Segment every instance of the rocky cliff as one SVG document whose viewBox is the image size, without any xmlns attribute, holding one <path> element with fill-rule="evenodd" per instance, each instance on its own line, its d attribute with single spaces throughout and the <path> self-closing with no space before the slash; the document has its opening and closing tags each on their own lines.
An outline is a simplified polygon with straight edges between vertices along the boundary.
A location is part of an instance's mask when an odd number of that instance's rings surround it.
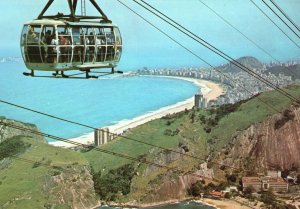
<svg viewBox="0 0 300 209">
<path fill-rule="evenodd" d="M 94 187 L 94 183 L 92 179 L 89 168 L 86 166 L 73 166 L 63 170 L 64 171 L 55 175 L 50 175 L 46 181 L 43 187 L 43 191 L 49 198 L 47 204 L 48 206 L 53 207 L 61 205 L 66 205 L 71 208 L 76 209 L 85 209 L 92 208 L 99 204 L 98 198 L 96 197 Z"/>
<path fill-rule="evenodd" d="M 224 159 L 225 164 L 233 164 L 237 166 L 243 166 L 244 169 L 255 171 L 263 171 L 267 169 L 278 169 L 282 170 L 294 167 L 300 168 L 300 107 L 290 107 L 289 109 L 285 109 L 281 114 L 274 115 L 263 122 L 253 125 L 233 138 L 225 153 Z"/>
<path fill-rule="evenodd" d="M 243 175 L 251 173 L 255 174 L 259 172 L 276 169 L 282 170 L 294 168 L 300 168 L 300 108 L 295 106 L 291 106 L 281 112 L 268 117 L 261 122 L 250 125 L 245 129 L 234 133 L 224 149 L 220 150 L 219 154 L 211 156 L 213 161 L 223 162 L 225 165 L 229 165 L 236 168 L 240 168 L 240 171 L 233 171 L 237 174 Z M 144 192 L 145 196 L 141 200 L 147 202 L 166 201 L 172 199 L 181 199 L 187 196 L 187 191 L 193 184 L 202 179 L 200 176 L 205 176 L 205 182 L 209 183 L 212 177 L 226 181 L 225 174 L 231 172 L 224 172 L 223 166 L 213 166 L 214 172 L 206 167 L 201 165 L 200 167 L 196 166 L 191 171 L 195 173 L 183 173 L 171 171 L 159 174 L 156 179 L 150 181 Z M 154 161 L 166 166 L 181 160 L 188 165 L 192 160 L 188 158 L 181 158 L 180 154 L 164 152 L 161 152 Z M 149 165 L 145 170 L 142 176 L 146 178 L 160 169 Z M 213 164 L 209 163 L 209 168 Z"/>
<path fill-rule="evenodd" d="M 190 174 L 181 175 L 175 178 L 171 174 L 163 176 L 161 180 L 163 183 L 157 186 L 154 192 L 153 191 L 148 195 L 147 196 L 146 201 L 151 202 L 162 201 L 166 201 L 172 199 L 182 199 L 188 197 L 188 189 L 190 189 L 193 184 L 200 180 L 204 180 L 207 183 L 212 182 L 212 178 L 214 177 L 214 173 L 212 169 L 208 169 L 206 163 L 200 165 L 200 169 L 196 171 L 189 173 Z"/>
<path fill-rule="evenodd" d="M 16 136 L 25 136 L 37 139 L 37 140 L 46 142 L 46 140 L 44 138 L 44 137 L 36 135 L 37 134 L 30 133 L 26 131 L 8 127 L 0 124 L 0 143 L 5 140 Z M 30 129 L 35 131 L 39 131 L 37 127 L 36 126 L 32 124 L 24 123 L 18 121 L 12 120 L 7 119 L 3 117 L 0 117 L 0 122 L 12 124 L 21 128 Z"/>
</svg>

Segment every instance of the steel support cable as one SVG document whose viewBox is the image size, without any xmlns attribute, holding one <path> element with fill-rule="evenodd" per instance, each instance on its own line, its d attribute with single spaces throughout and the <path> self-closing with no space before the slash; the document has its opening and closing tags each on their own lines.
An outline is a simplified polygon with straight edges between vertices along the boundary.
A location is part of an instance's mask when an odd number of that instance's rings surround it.
<svg viewBox="0 0 300 209">
<path fill-rule="evenodd" d="M 141 0 L 145 5 L 141 4 L 136 0 L 132 0 L 136 3 L 156 16 L 170 25 L 189 37 L 208 49 L 221 57 L 235 65 L 237 67 L 246 72 L 257 79 L 264 83 L 273 89 L 279 92 L 283 95 L 287 97 L 291 100 L 299 104 L 300 104 L 300 100 L 295 97 L 266 79 L 262 77 L 262 76 L 243 65 L 231 57 L 215 47 L 203 39 L 184 27 L 176 22 L 147 3 L 142 0 Z M 148 4 L 148 7 L 144 6 Z M 151 9 L 147 8 L 150 7 Z M 156 11 L 157 13 L 153 12 Z M 167 18 L 168 20 L 164 19 Z"/>
<path fill-rule="evenodd" d="M 118 0 L 119 2 L 136 14 L 147 22 L 165 35 L 185 49 L 204 62 L 210 66 L 216 71 L 220 74 L 221 74 L 228 79 L 237 84 L 246 91 L 252 95 L 255 96 L 254 94 L 244 87 L 237 83 L 228 76 L 216 69 L 209 63 L 200 57 L 184 46 L 164 32 L 137 13 L 130 8 L 126 5 Z M 1 100 L 0 101 L 0 102 L 19 108 L 49 117 L 69 123 L 96 130 L 100 129 L 90 126 L 80 123 L 68 120 L 52 115 L 38 111 L 8 102 Z M 194 158 L 200 160 L 206 160 L 192 155 L 181 153 L 178 151 L 169 149 L 159 146 L 155 145 L 135 139 L 120 135 L 115 134 L 104 130 L 101 131 L 103 131 L 116 136 L 133 141 L 144 144 L 150 146 L 173 152 L 182 154 L 186 156 Z M 275 112 L 279 113 L 281 112 L 261 99 L 257 98 L 259 100 Z M 222 163 L 212 161 L 212 163 L 229 167 L 237 169 L 235 167 L 222 164 Z"/>
<path fill-rule="evenodd" d="M 55 140 L 56 140 L 71 144 L 85 148 L 91 149 L 99 152 L 111 155 L 125 159 L 141 163 L 143 164 L 155 166 L 155 167 L 167 169 L 167 171 L 177 171 L 181 173 L 184 173 L 184 171 L 180 170 L 177 168 L 164 165 L 142 159 L 140 159 L 130 156 L 107 150 L 101 149 L 98 147 L 90 145 L 86 145 L 81 143 L 68 140 L 61 137 L 59 137 L 49 134 L 37 131 L 27 128 L 19 126 L 9 123 L 1 122 L 0 120 L 0 125 L 1 125 L 12 128 L 17 130 L 21 130 L 30 133 L 40 136 L 51 138 Z M 188 172 L 190 173 L 187 174 L 191 175 L 205 179 L 208 179 L 220 182 L 222 181 L 215 178 L 210 178 L 203 175 Z"/>
<path fill-rule="evenodd" d="M 93 129 L 98 129 L 96 128 L 79 123 L 64 119 L 51 115 L 34 110 L 10 103 L 9 103 L 2 100 L 0 102 L 2 102 L 11 105 L 30 111 L 40 114 L 50 117 L 67 122 Z M 114 134 L 116 135 L 123 138 L 141 143 L 154 147 L 169 151 L 174 152 L 180 153 L 181 154 L 180 152 L 165 148 L 159 146 L 144 142 L 138 140 L 123 136 Z M 185 47 L 185 49 L 186 49 L 192 53 L 200 59 L 208 64 L 212 67 L 214 67 L 208 63 L 197 55 L 189 50 Z M 182 154 L 191 157 L 201 160 L 206 160 L 187 154 Z M 264 102 L 267 105 L 274 110 L 274 111 L 279 112 L 278 110 Z M 225 76 L 225 77 L 230 78 L 221 72 L 216 69 L 215 70 L 217 71 Z M 213 163 L 226 166 L 226 165 L 216 162 L 211 162 Z M 248 91 L 251 95 L 252 93 Z M 184 47 L 183 45 L 180 46 Z M 180 44 L 179 41 L 178 44 Z M 226 167 L 231 167 L 229 166 L 228 166 Z M 173 40 L 175 41 L 174 38 Z M 110 133 L 109 131 L 108 133 Z M 233 166 L 232 168 L 234 168 Z"/>
<path fill-rule="evenodd" d="M 266 0 L 262 0 L 263 3 L 277 16 L 290 30 L 299 38 L 300 38 L 300 36 L 285 22 L 287 21 L 284 21 L 271 7 L 264 1 Z"/>
<path fill-rule="evenodd" d="M 274 0 L 270 0 L 271 2 L 281 13 L 282 14 L 286 17 L 293 26 L 300 32 L 300 29 L 298 25 L 288 16 L 286 12 L 284 12 L 284 11 Z"/>
<path fill-rule="evenodd" d="M 249 74 L 268 85 L 270 87 L 280 92 L 287 97 L 288 97 L 292 100 L 298 103 L 300 103 L 300 101 L 296 98 L 291 95 L 278 87 L 274 84 L 259 75 L 235 60 L 231 57 L 215 47 L 203 39 L 192 32 L 161 12 L 156 9 L 149 4 L 142 0 L 141 1 L 149 7 L 151 8 L 151 9 L 150 9 L 143 5 L 136 0 L 132 0 L 156 16 L 175 28 L 186 35 L 199 43 L 207 48 L 220 56 L 228 61 L 233 63 L 233 64 Z M 152 9 L 158 13 L 161 14 L 159 15 L 157 14 L 151 10 Z M 168 19 L 168 20 L 165 19 L 160 16 L 161 15 L 164 17 Z M 168 22 L 170 21 L 174 23 L 172 23 Z"/>
<path fill-rule="evenodd" d="M 0 123 L 1 125 L 15 129 L 24 131 L 30 133 L 41 136 L 46 137 L 59 141 L 74 145 L 79 146 L 85 148 L 92 149 L 96 151 L 104 153 L 126 159 L 134 161 L 136 161 L 149 165 L 153 165 L 157 167 L 169 169 L 173 169 L 173 168 L 163 165 L 162 165 L 152 162 L 145 160 L 140 160 L 136 158 L 126 155 L 111 151 L 103 149 L 100 148 L 92 145 L 88 145 L 73 141 L 69 140 L 49 134 L 37 131 L 27 128 L 15 125 L 10 123 L 2 122 L 0 120 Z"/>
<path fill-rule="evenodd" d="M 285 36 L 299 48 L 300 48 L 300 47 L 289 35 L 274 22 L 261 8 L 252 0 L 250 0 L 253 5 L 267 18 L 282 32 Z"/>
<path fill-rule="evenodd" d="M 243 86 L 232 79 L 232 78 L 221 71 L 219 70 L 207 61 L 202 58 L 192 51 L 186 47 L 166 33 L 149 21 L 141 15 L 135 11 L 127 5 L 121 1 L 120 0 L 116 0 L 132 12 L 138 16 L 150 25 L 166 36 L 180 46 L 190 53 L 203 62 L 214 69 L 217 73 L 231 81 L 236 84 L 250 94 L 250 95 L 254 96 L 256 95 Z M 277 113 L 280 113 L 280 111 L 275 108 L 274 107 L 263 100 L 261 98 L 257 97 L 257 99 L 268 107 L 268 108 Z"/>
<path fill-rule="evenodd" d="M 38 114 L 43 115 L 47 117 L 62 121 L 68 123 L 72 124 L 91 129 L 96 130 L 100 130 L 104 132 L 121 138 L 139 143 L 153 147 L 163 150 L 176 153 L 192 158 L 205 161 L 205 159 L 192 155 L 171 149 L 165 148 L 161 146 L 152 144 L 147 142 L 140 141 L 140 140 L 129 137 L 124 136 L 120 134 L 116 134 L 105 130 L 103 129 L 96 128 L 85 124 L 69 120 L 49 114 L 42 112 L 29 108 L 19 105 L 9 102 L 2 100 L 0 100 L 0 102 L 5 104 L 32 112 Z M 233 166 L 225 165 L 219 162 L 214 161 L 210 161 L 214 164 L 218 164 L 217 165 L 229 167 L 235 169 L 240 169 Z M 275 112 L 277 110 L 273 108 Z"/>
<path fill-rule="evenodd" d="M 36 163 L 44 167 L 52 168 L 54 169 L 58 167 L 54 165 L 51 165 L 44 163 L 36 161 L 21 157 L 13 155 L 10 155 L 12 156 L 8 156 L 14 158 L 20 161 L 26 162 L 31 164 L 32 163 L 36 164 L 34 163 Z"/>
<path fill-rule="evenodd" d="M 273 56 L 262 47 L 259 45 L 249 37 L 244 34 L 246 33 L 244 33 L 232 24 L 222 16 L 218 13 L 211 7 L 209 6 L 201 0 L 197 0 L 201 3 L 216 15 L 227 24 L 239 33 L 250 42 L 263 52 L 271 58 L 277 62 L 280 63 L 280 61 Z M 288 71 L 295 76 L 297 76 L 295 72 L 291 71 Z M 272 1 L 274 0 L 270 0 Z"/>
<path fill-rule="evenodd" d="M 239 33 L 250 42 L 263 52 L 269 56 L 269 57 L 278 62 L 281 62 L 273 56 L 262 47 L 259 45 L 249 37 L 247 36 L 240 30 L 232 24 L 222 16 L 218 13 L 212 8 L 205 3 L 201 0 L 197 0 L 201 3 L 216 15 L 227 24 Z"/>
<path fill-rule="evenodd" d="M 47 114 L 36 111 L 32 111 L 34 112 L 40 114 L 46 115 L 46 116 L 54 118 L 65 121 L 70 123 L 70 122 L 74 124 L 79 125 L 93 129 L 97 129 L 96 128 L 82 124 L 67 120 L 56 117 L 52 115 Z M 176 151 L 168 149 L 158 146 L 148 143 L 143 142 L 138 140 L 128 138 L 128 137 L 121 136 L 117 135 L 117 136 L 129 139 L 130 140 L 145 144 L 151 146 L 165 150 L 171 151 L 174 152 L 179 152 L 177 151 Z M 2 100 L 1 101 L 1 102 L 21 108 L 31 111 L 32 109 L 22 107 L 22 106 L 15 105 L 11 103 L 6 102 Z M 214 67 L 208 63 L 204 60 L 202 59 L 197 55 L 189 50 L 185 47 L 185 50 L 186 49 L 192 53 L 200 59 L 208 64 L 212 67 Z M 274 111 L 279 112 L 278 110 L 277 110 L 273 107 L 264 102 L 266 104 L 271 107 Z M 201 159 L 187 154 L 184 155 L 198 159 Z M 222 74 L 226 77 L 229 78 L 229 77 L 225 75 L 221 72 L 216 69 L 215 70 Z M 220 163 L 214 162 L 213 163 L 226 166 L 226 165 Z M 252 93 L 248 91 L 251 95 Z M 204 160 L 206 159 L 202 159 L 200 160 Z M 180 44 L 179 41 L 178 44 Z M 182 46 L 184 47 L 185 46 L 181 45 Z M 173 40 L 175 41 L 174 38 Z M 228 165 L 227 167 L 229 167 Z"/>
</svg>

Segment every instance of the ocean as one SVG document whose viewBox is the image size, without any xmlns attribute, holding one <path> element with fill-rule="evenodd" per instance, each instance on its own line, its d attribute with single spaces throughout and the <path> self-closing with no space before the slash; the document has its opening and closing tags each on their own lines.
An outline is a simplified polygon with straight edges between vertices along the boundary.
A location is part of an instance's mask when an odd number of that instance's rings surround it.
<svg viewBox="0 0 300 209">
<path fill-rule="evenodd" d="M 37 78 L 25 77 L 22 74 L 26 69 L 23 63 L 12 63 L 0 63 L 0 100 L 2 100 L 67 119 L 94 127 L 101 127 L 115 124 L 120 121 L 131 119 L 146 113 L 171 105 L 189 98 L 199 91 L 199 88 L 190 82 L 176 79 L 155 77 L 106 77 L 96 80 L 90 80 Z M 25 122 L 36 124 L 43 132 L 60 137 L 69 138 L 77 137 L 93 131 L 87 128 L 66 123 L 14 107 L 0 103 L 0 116 Z"/>
<path fill-rule="evenodd" d="M 192 201 L 190 202 L 183 202 L 177 203 L 161 206 L 153 207 L 149 207 L 149 209 L 214 209 L 215 207 L 210 206 L 199 203 L 197 203 Z M 120 207 L 118 208 L 109 207 L 105 206 L 103 206 L 98 209 L 121 209 Z"/>
</svg>

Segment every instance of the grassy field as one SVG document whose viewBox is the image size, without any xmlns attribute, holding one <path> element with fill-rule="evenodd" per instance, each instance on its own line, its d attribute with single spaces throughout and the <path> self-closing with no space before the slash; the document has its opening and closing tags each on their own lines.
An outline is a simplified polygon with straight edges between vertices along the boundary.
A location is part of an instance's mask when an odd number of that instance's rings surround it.
<svg viewBox="0 0 300 209">
<path fill-rule="evenodd" d="M 88 163 L 80 154 L 75 152 L 50 146 L 44 143 L 35 140 L 31 138 L 23 138 L 24 142 L 31 144 L 30 148 L 23 154 L 19 156 L 21 159 L 11 158 L 12 162 L 4 169 L 2 168 L 0 172 L 0 205 L 10 204 L 8 208 L 20 208 L 25 209 L 40 208 L 44 208 L 44 206 L 47 202 L 48 196 L 43 192 L 43 185 L 52 171 L 58 170 L 50 166 L 56 166 L 59 170 L 60 166 L 62 169 L 68 165 L 74 164 L 87 165 Z M 23 159 L 34 161 L 32 162 L 24 161 Z M 33 163 L 38 162 L 40 163 Z"/>
<path fill-rule="evenodd" d="M 183 115 L 182 117 L 178 118 L 170 125 L 166 125 L 167 121 L 168 120 L 162 119 L 155 120 L 140 126 L 127 133 L 126 136 L 130 138 L 137 139 L 141 141 L 149 143 L 166 148 L 172 148 L 177 147 L 181 139 L 179 135 L 172 136 L 168 136 L 164 135 L 165 129 L 176 130 L 185 119 L 188 115 Z M 103 149 L 105 149 L 133 157 L 139 157 L 145 154 L 151 156 L 161 150 L 150 146 L 126 139 L 122 138 L 117 139 L 101 147 Z M 89 161 L 94 169 L 97 171 L 105 169 L 114 169 L 131 162 L 132 161 L 95 151 L 91 151 L 83 154 Z"/>
</svg>

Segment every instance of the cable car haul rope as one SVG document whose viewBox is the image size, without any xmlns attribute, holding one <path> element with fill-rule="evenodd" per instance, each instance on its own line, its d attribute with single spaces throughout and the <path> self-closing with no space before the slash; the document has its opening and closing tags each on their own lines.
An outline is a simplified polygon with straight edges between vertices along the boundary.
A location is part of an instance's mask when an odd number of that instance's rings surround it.
<svg viewBox="0 0 300 209">
<path fill-rule="evenodd" d="M 69 5 L 70 15 L 65 15 L 59 12 L 57 15 L 45 16 L 45 13 L 55 0 L 49 0 L 45 7 L 39 15 L 37 19 L 24 24 L 21 37 L 21 49 L 23 58 L 26 66 L 31 72 L 22 73 L 27 76 L 35 76 L 35 71 L 53 71 L 53 77 L 73 77 L 84 73 L 86 78 L 98 78 L 89 74 L 92 69 L 101 68 L 110 68 L 111 72 L 93 72 L 96 73 L 123 73 L 114 69 L 118 64 L 122 51 L 122 40 L 120 32 L 117 26 L 112 23 L 103 12 L 95 0 L 89 0 L 101 15 L 97 16 L 76 15 L 77 0 L 67 0 Z M 79 70 L 84 72 L 71 75 L 65 75 L 64 72 L 70 70 Z"/>
</svg>

